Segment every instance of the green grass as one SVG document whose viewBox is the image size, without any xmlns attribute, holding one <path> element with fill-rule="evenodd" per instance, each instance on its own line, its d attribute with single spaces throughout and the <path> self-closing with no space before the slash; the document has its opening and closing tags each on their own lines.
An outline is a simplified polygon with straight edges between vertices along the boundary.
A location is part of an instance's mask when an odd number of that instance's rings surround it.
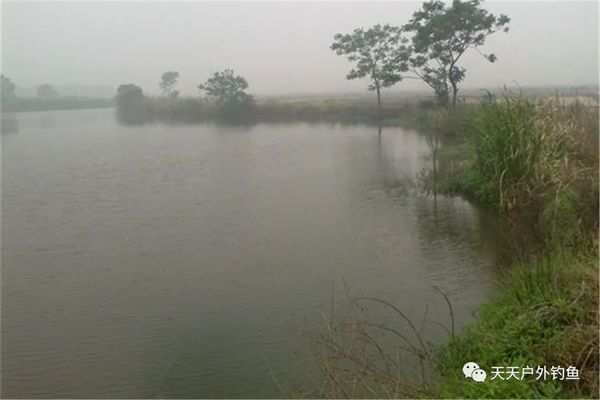
<svg viewBox="0 0 600 400">
<path fill-rule="evenodd" d="M 440 145 L 436 152 L 437 168 L 436 181 L 432 169 L 425 169 L 420 176 L 421 185 L 426 191 L 454 195 L 459 194 L 485 207 L 492 208 L 502 213 L 524 213 L 533 217 L 533 221 L 553 245 L 564 244 L 575 246 L 593 241 L 598 225 L 598 108 L 586 106 L 580 103 L 567 103 L 557 100 L 535 102 L 517 97 L 506 97 L 500 101 L 488 97 L 477 106 L 449 111 L 430 112 L 425 123 L 431 127 L 430 135 L 438 137 Z"/>
<path fill-rule="evenodd" d="M 598 282 L 597 256 L 593 255 L 576 255 L 567 250 L 558 250 L 532 265 L 522 265 L 515 268 L 505 280 L 502 288 L 496 297 L 481 307 L 478 321 L 466 329 L 457 339 L 437 349 L 436 364 L 439 375 L 437 383 L 428 395 L 445 398 L 598 398 Z M 537 366 L 546 365 L 549 370 L 552 365 L 575 366 L 580 369 L 581 381 L 526 380 L 490 380 L 489 372 L 492 366 Z M 462 364 L 473 360 L 488 372 L 488 381 L 480 383 L 465 379 L 462 373 Z"/>
<path fill-rule="evenodd" d="M 511 268 L 505 277 L 497 296 L 481 307 L 477 322 L 452 341 L 436 350 L 434 364 L 438 372 L 438 380 L 426 396 L 449 398 L 598 398 L 598 266 L 597 259 L 598 205 L 598 108 L 576 103 L 565 103 L 558 99 L 540 102 L 508 96 L 501 100 L 486 98 L 471 112 L 450 116 L 444 111 L 436 118 L 462 130 L 462 134 L 454 135 L 455 140 L 448 140 L 448 134 L 434 124 L 433 134 L 441 136 L 442 147 L 437 150 L 438 170 L 435 190 L 448 194 L 460 194 L 482 205 L 512 216 L 527 215 L 527 221 L 534 226 L 542 241 L 536 261 Z M 481 383 L 465 379 L 462 373 L 462 365 L 469 361 L 476 362 L 489 373 L 492 366 L 578 366 L 582 375 L 581 381 L 491 380 Z M 433 185 L 431 171 L 424 171 L 421 176 L 422 185 L 431 192 Z"/>
<path fill-rule="evenodd" d="M 529 206 L 542 208 L 558 197 L 567 198 L 569 193 L 583 183 L 584 177 L 590 177 L 597 182 L 597 169 L 598 159 L 597 150 L 590 154 L 589 149 L 598 149 L 590 144 L 588 137 L 597 136 L 598 128 L 597 122 L 598 110 L 580 105 L 571 106 L 557 101 L 535 103 L 519 97 L 506 97 L 502 100 L 486 99 L 470 119 L 468 135 L 468 140 L 471 146 L 471 167 L 467 174 L 468 190 L 478 199 L 489 206 L 504 210 Z"/>
<path fill-rule="evenodd" d="M 479 199 L 488 204 L 502 208 L 511 208 L 516 202 L 520 203 L 524 200 L 516 197 L 519 195 L 527 196 L 529 187 L 536 184 L 535 180 L 539 178 L 537 170 L 542 157 L 555 156 L 550 151 L 546 151 L 544 137 L 535 131 L 535 107 L 531 102 L 508 98 L 501 102 L 493 101 L 484 101 L 472 121 L 473 132 L 469 139 L 474 148 L 474 154 L 473 166 L 469 172 L 469 188 Z"/>
</svg>

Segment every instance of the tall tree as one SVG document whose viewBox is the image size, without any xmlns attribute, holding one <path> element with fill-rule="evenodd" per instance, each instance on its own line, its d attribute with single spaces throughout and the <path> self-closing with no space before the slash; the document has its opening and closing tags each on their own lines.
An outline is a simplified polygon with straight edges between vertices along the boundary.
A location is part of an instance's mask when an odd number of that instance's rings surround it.
<svg viewBox="0 0 600 400">
<path fill-rule="evenodd" d="M 179 93 L 177 90 L 174 90 L 174 87 L 178 80 L 180 75 L 177 71 L 168 71 L 162 74 L 161 79 L 159 83 L 159 86 L 164 94 L 173 97 L 177 97 Z"/>
<path fill-rule="evenodd" d="M 235 75 L 234 71 L 230 69 L 225 69 L 227 70 L 215 72 L 205 83 L 198 86 L 199 90 L 206 92 L 208 96 L 213 98 L 222 104 L 247 103 L 252 101 L 252 96 L 246 93 L 245 91 L 248 87 L 248 83 L 246 79 L 239 75 Z"/>
<path fill-rule="evenodd" d="M 508 33 L 510 18 L 503 14 L 496 16 L 481 8 L 481 0 L 453 0 L 452 5 L 446 6 L 442 0 L 432 0 L 424 3 L 421 9 L 415 12 L 409 22 L 402 27 L 403 31 L 414 33 L 409 51 L 410 57 L 410 70 L 419 78 L 434 89 L 439 102 L 447 107 L 451 99 L 451 105 L 455 107 L 460 83 L 464 80 L 466 70 L 457 64 L 462 56 L 470 49 L 476 49 L 484 45 L 486 38 L 490 35 L 501 30 Z M 484 54 L 480 52 L 487 61 L 494 62 L 497 57 L 493 54 Z"/>
<path fill-rule="evenodd" d="M 118 119 L 122 122 L 130 124 L 140 123 L 144 121 L 145 113 L 144 95 L 142 89 L 138 86 L 134 84 L 123 84 L 118 87 L 115 99 Z"/>
<path fill-rule="evenodd" d="M 122 107 L 126 108 L 139 105 L 143 102 L 144 95 L 142 89 L 138 86 L 134 84 L 122 84 L 117 88 L 116 103 L 118 107 Z"/>
<path fill-rule="evenodd" d="M 372 91 L 376 91 L 378 108 L 381 114 L 381 90 L 392 86 L 402 80 L 402 72 L 407 70 L 406 64 L 399 59 L 398 44 L 402 42 L 400 29 L 387 24 L 383 25 L 378 24 L 368 29 L 358 28 L 347 34 L 335 34 L 333 43 L 330 48 L 340 55 L 346 55 L 348 60 L 356 64 L 345 77 L 350 80 L 360 78 L 369 77 L 371 82 L 367 88 Z"/>
<path fill-rule="evenodd" d="M 8 78 L 2 74 L 0 76 L 1 96 L 2 102 L 7 102 L 12 101 L 16 97 L 15 92 L 15 86 L 13 82 Z"/>
<path fill-rule="evenodd" d="M 43 84 L 37 87 L 37 94 L 38 98 L 43 99 L 47 99 L 54 98 L 58 97 L 58 92 L 49 84 Z"/>
</svg>

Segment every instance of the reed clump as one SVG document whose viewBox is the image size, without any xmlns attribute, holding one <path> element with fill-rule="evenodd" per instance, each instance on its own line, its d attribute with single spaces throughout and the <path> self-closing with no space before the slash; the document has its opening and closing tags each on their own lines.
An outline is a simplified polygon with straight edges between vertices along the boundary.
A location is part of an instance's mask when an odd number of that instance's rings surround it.
<svg viewBox="0 0 600 400">
<path fill-rule="evenodd" d="M 333 311 L 327 323 L 327 330 L 313 338 L 317 345 L 317 360 L 324 380 L 317 390 L 305 397 L 332 398 L 415 398 L 424 396 L 429 392 L 433 374 L 431 366 L 433 348 L 424 338 L 423 329 L 433 321 L 426 320 L 427 315 L 420 321 L 414 320 L 393 304 L 382 299 L 365 297 L 348 298 L 349 311 L 341 317 L 336 317 Z M 372 317 L 368 317 L 373 313 L 390 316 L 392 321 L 377 321 Z M 451 336 L 451 328 L 443 327 Z"/>
<path fill-rule="evenodd" d="M 598 128 L 594 121 L 592 109 L 583 105 L 567 106 L 556 100 L 536 104 L 526 99 L 506 97 L 500 101 L 493 99 L 484 100 L 472 119 L 470 137 L 473 148 L 473 163 L 471 175 L 471 189 L 480 199 L 493 206 L 506 210 L 527 205 L 548 194 L 590 174 L 597 163 L 597 152 L 593 152 L 591 140 Z"/>
</svg>

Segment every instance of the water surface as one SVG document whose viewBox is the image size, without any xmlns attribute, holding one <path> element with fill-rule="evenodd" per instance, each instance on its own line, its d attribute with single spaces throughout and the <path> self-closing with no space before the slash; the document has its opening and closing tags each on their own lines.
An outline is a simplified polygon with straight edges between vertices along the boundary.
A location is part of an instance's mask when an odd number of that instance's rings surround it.
<svg viewBox="0 0 600 400">
<path fill-rule="evenodd" d="M 425 137 L 417 132 L 394 127 L 379 128 L 363 125 L 299 124 L 228 127 L 209 125 L 166 125 L 122 126 L 115 121 L 112 110 L 98 110 L 22 113 L 2 138 L 2 397 L 48 398 L 215 397 L 280 397 L 290 382 L 308 382 L 310 373 L 296 362 L 308 346 L 302 334 L 324 328 L 323 317 L 329 310 L 332 296 L 344 291 L 391 300 L 411 316 L 420 316 L 428 306 L 429 318 L 448 322 L 446 306 L 432 286 L 436 285 L 451 297 L 459 324 L 470 319 L 478 304 L 488 295 L 495 279 L 494 221 L 461 199 L 438 197 L 437 202 L 415 189 L 415 174 L 430 165 Z M 440 341 L 444 332 L 431 327 L 424 334 Z"/>
</svg>

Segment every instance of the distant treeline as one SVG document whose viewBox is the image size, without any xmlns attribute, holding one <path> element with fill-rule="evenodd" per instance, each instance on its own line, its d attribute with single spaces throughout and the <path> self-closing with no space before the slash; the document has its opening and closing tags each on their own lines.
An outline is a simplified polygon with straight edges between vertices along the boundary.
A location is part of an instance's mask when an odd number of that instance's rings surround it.
<svg viewBox="0 0 600 400">
<path fill-rule="evenodd" d="M 178 91 L 174 89 L 179 75 L 176 71 L 168 71 L 163 74 L 159 85 L 164 95 L 160 97 L 145 96 L 142 88 L 134 84 L 124 84 L 118 87 L 115 99 L 118 120 L 125 123 L 134 124 L 156 121 L 187 122 L 214 121 L 246 123 L 265 121 L 314 120 L 331 120 L 336 121 L 363 122 L 379 120 L 386 118 L 397 117 L 403 106 L 397 103 L 391 103 L 383 107 L 369 102 L 352 100 L 298 101 L 270 100 L 256 101 L 253 96 L 247 93 L 248 83 L 245 78 L 234 74 L 233 70 L 224 70 L 213 74 L 206 82 L 198 86 L 201 91 L 206 93 L 207 97 L 191 97 L 181 98 Z"/>
<path fill-rule="evenodd" d="M 0 78 L 1 100 L 1 105 L 2 111 L 12 112 L 58 110 L 93 108 L 111 107 L 115 104 L 113 99 L 95 98 L 72 96 L 62 96 L 49 84 L 43 84 L 37 87 L 37 98 L 31 97 L 17 97 L 14 83 L 7 77 L 2 74 Z"/>
<path fill-rule="evenodd" d="M 295 98 L 265 99 L 248 99 L 244 101 L 223 102 L 213 98 L 166 96 L 146 96 L 140 87 L 130 84 L 120 86 L 116 99 L 116 114 L 120 122 L 128 124 L 139 124 L 155 122 L 192 123 L 207 121 L 248 124 L 262 122 L 311 121 L 329 121 L 333 122 L 389 124 L 421 127 L 427 125 L 419 120 L 426 117 L 424 111 L 439 109 L 435 97 L 416 94 L 401 96 L 381 105 L 381 109 L 373 99 L 362 97 L 320 99 L 316 98 L 303 99 Z M 597 99 L 569 91 L 565 94 L 557 94 L 564 102 L 575 101 L 597 107 Z M 514 95 L 536 101 L 555 97 L 552 89 L 544 90 L 540 89 L 535 93 L 514 93 Z M 480 103 L 480 95 L 474 95 L 460 100 L 464 106 L 474 106 Z"/>
<path fill-rule="evenodd" d="M 206 121 L 243 123 L 289 121 L 325 121 L 348 122 L 375 122 L 386 119 L 399 117 L 409 106 L 402 103 L 388 104 L 380 111 L 377 105 L 371 102 L 346 100 L 280 101 L 276 100 L 260 101 L 254 101 L 234 106 L 228 106 L 210 99 L 186 97 L 187 98 L 151 97 L 142 95 L 136 100 L 124 102 L 118 98 L 116 111 L 119 121 L 130 124 L 139 124 L 159 121 L 192 123 Z M 421 104 L 427 105 L 428 101 Z"/>
<path fill-rule="evenodd" d="M 133 84 L 123 84 L 118 89 L 117 98 L 118 116 L 122 121 L 134 123 L 163 118 L 196 120 L 209 119 L 240 120 L 244 121 L 251 120 L 306 118 L 312 119 L 349 117 L 360 120 L 373 117 L 380 120 L 386 117 L 381 94 L 382 90 L 391 87 L 405 79 L 418 79 L 432 89 L 438 105 L 444 108 L 455 107 L 459 101 L 458 94 L 467 70 L 459 65 L 459 61 L 468 50 L 475 49 L 489 62 L 496 62 L 495 54 L 484 54 L 478 48 L 483 46 L 487 37 L 499 31 L 507 32 L 510 18 L 505 15 L 495 15 L 482 8 L 479 0 L 454 0 L 450 6 L 439 0 L 433 0 L 424 3 L 406 24 L 399 26 L 377 24 L 368 29 L 358 28 L 347 34 L 336 34 L 330 48 L 338 55 L 345 56 L 354 66 L 346 75 L 347 79 L 370 79 L 368 89 L 377 92 L 377 112 L 373 115 L 370 107 L 362 108 L 325 109 L 308 106 L 294 106 L 269 103 L 257 104 L 252 96 L 247 93 L 248 81 L 229 69 L 217 72 L 198 88 L 207 95 L 207 100 L 179 99 L 179 92 L 175 87 L 180 76 L 177 71 L 167 71 L 160 77 L 159 86 L 164 95 L 164 99 L 150 99 L 145 97 L 141 88 Z"/>
</svg>

